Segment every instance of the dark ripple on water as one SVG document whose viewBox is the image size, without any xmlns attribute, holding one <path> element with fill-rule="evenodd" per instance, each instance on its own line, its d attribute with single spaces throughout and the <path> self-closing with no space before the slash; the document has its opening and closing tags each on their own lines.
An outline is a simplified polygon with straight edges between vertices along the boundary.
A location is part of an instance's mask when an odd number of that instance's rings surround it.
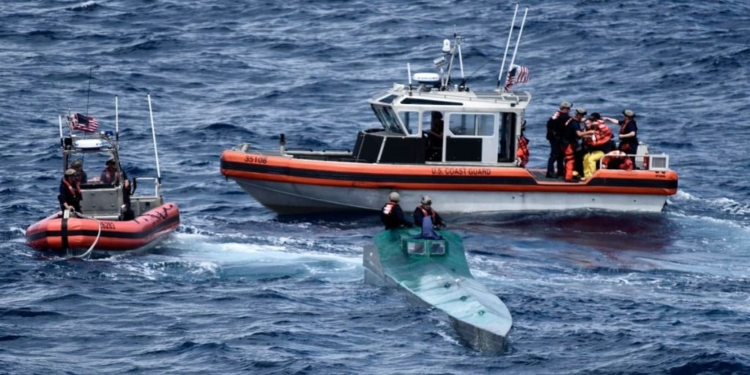
<svg viewBox="0 0 750 375">
<path fill-rule="evenodd" d="M 365 99 L 396 82 L 405 82 L 407 60 L 413 72 L 430 70 L 441 40 L 456 29 L 466 37 L 464 62 L 472 90 L 494 86 L 512 7 L 495 2 L 363 2 L 293 3 L 57 1 L 36 4 L 7 2 L 0 9 L 0 37 L 4 42 L 0 112 L 6 133 L 0 142 L 0 206 L 1 212 L 0 372 L 15 373 L 368 373 L 444 373 L 597 374 L 604 373 L 741 374 L 750 372 L 747 295 L 750 264 L 745 245 L 750 239 L 747 139 L 750 131 L 740 114 L 747 112 L 750 6 L 745 2 L 622 1 L 533 2 L 516 62 L 530 67 L 532 80 L 523 87 L 535 96 L 526 114 L 534 168 L 547 162 L 543 123 L 562 99 L 612 117 L 627 107 L 637 111 L 641 136 L 656 152 L 666 152 L 681 178 L 680 189 L 662 215 L 627 215 L 587 212 L 447 217 L 452 227 L 465 237 L 469 261 L 476 276 L 506 302 L 515 320 L 507 353 L 499 357 L 478 354 L 463 346 L 443 315 L 409 306 L 401 293 L 362 284 L 361 249 L 379 229 L 376 215 L 276 216 L 219 175 L 220 151 L 248 141 L 253 149 L 277 149 L 280 132 L 286 135 L 289 148 L 351 148 L 357 131 L 377 126 Z M 57 115 L 67 110 L 92 113 L 107 130 L 114 127 L 114 95 L 119 95 L 122 156 L 130 177 L 155 175 L 146 93 L 152 93 L 165 197 L 181 205 L 182 224 L 174 236 L 151 254 L 75 263 L 33 254 L 23 243 L 24 228 L 55 210 L 59 167 Z"/>
</svg>

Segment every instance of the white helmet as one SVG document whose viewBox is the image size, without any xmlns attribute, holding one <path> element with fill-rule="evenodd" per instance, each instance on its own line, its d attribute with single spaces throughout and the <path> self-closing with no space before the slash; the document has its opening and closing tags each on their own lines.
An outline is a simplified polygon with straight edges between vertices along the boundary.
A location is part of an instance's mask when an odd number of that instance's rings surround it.
<svg viewBox="0 0 750 375">
<path fill-rule="evenodd" d="M 389 200 L 396 202 L 398 202 L 400 201 L 400 197 L 399 193 L 398 193 L 394 191 L 389 194 Z"/>
</svg>

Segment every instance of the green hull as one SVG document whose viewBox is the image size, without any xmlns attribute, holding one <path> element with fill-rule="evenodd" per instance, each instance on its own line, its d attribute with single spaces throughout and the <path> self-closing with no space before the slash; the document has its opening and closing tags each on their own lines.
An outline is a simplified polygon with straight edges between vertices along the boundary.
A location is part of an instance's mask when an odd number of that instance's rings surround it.
<svg viewBox="0 0 750 375">
<path fill-rule="evenodd" d="M 366 246 L 363 256 L 363 264 L 365 268 L 365 282 L 376 285 L 391 285 L 404 289 L 415 302 L 440 309 L 447 314 L 461 338 L 472 347 L 480 351 L 500 352 L 504 350 L 507 335 L 512 325 L 512 319 L 507 308 L 500 299 L 473 278 L 467 263 L 462 240 L 458 235 L 448 231 L 439 231 L 443 240 L 432 240 L 416 239 L 420 232 L 418 229 L 399 229 L 385 231 L 374 237 L 375 246 Z"/>
</svg>

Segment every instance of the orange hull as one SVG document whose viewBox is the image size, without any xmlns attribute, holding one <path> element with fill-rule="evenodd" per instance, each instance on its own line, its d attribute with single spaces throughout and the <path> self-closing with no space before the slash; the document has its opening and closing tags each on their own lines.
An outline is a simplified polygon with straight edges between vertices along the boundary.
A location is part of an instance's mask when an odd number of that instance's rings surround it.
<svg viewBox="0 0 750 375">
<path fill-rule="evenodd" d="M 521 168 L 490 166 L 469 166 L 373 164 L 303 159 L 245 153 L 227 150 L 221 155 L 221 174 L 234 179 L 323 186 L 373 189 L 463 191 L 487 191 L 504 192 L 602 194 L 656 195 L 667 196 L 677 193 L 678 177 L 674 171 L 622 170 L 611 170 L 603 169 L 596 172 L 592 178 L 584 183 L 567 183 L 560 181 L 549 182 L 537 179 L 531 171 Z"/>
<path fill-rule="evenodd" d="M 113 221 L 78 218 L 62 219 L 60 211 L 30 226 L 26 232 L 26 241 L 34 250 L 56 252 L 81 249 L 86 250 L 96 242 L 94 250 L 111 253 L 126 252 L 143 248 L 173 231 L 180 223 L 179 209 L 175 203 L 166 203 L 130 221 Z M 100 225 L 102 231 L 97 241 Z"/>
</svg>

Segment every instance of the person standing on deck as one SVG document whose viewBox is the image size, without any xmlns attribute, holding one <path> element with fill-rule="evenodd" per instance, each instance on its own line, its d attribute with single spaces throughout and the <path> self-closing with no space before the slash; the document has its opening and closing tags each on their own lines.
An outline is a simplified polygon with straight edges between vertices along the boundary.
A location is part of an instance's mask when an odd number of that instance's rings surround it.
<svg viewBox="0 0 750 375">
<path fill-rule="evenodd" d="M 603 118 L 607 121 L 620 126 L 620 130 L 618 135 L 620 140 L 618 150 L 624 152 L 629 155 L 635 155 L 639 144 L 637 134 L 638 128 L 635 119 L 635 113 L 631 110 L 624 110 L 622 113 L 624 117 L 621 121 L 611 118 Z"/>
<path fill-rule="evenodd" d="M 564 101 L 560 104 L 560 108 L 550 118 L 547 123 L 547 133 L 546 137 L 550 144 L 550 155 L 548 160 L 546 178 L 552 178 L 561 177 L 565 175 L 563 160 L 563 154 L 564 150 L 562 144 L 561 145 L 565 124 L 570 117 L 568 113 L 573 104 Z M 554 170 L 557 165 L 557 171 Z"/>
<path fill-rule="evenodd" d="M 583 154 L 582 150 L 581 139 L 588 133 L 581 122 L 586 114 L 586 110 L 582 108 L 577 108 L 572 118 L 568 119 L 565 125 L 565 130 L 562 142 L 564 146 L 565 168 L 565 182 L 577 182 L 575 179 L 575 173 L 578 169 L 579 164 L 581 170 L 577 175 L 582 175 Z"/>
<path fill-rule="evenodd" d="M 76 170 L 71 168 L 66 170 L 60 185 L 58 199 L 62 211 L 71 210 L 81 213 L 81 207 L 80 203 L 82 199 L 82 194 L 79 186 L 77 182 Z"/>
</svg>

